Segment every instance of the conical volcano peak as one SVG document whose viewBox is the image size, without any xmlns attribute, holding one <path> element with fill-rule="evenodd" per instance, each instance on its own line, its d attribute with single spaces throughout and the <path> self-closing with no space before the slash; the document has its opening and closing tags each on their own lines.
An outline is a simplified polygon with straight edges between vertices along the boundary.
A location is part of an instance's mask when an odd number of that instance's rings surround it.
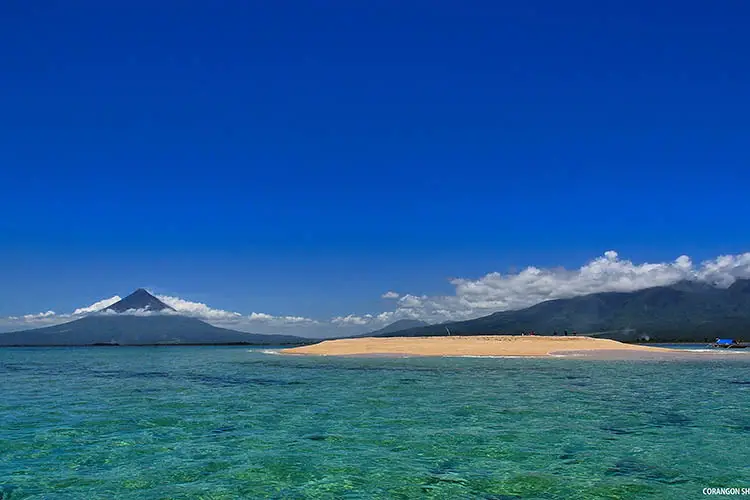
<svg viewBox="0 0 750 500">
<path fill-rule="evenodd" d="M 111 311 L 120 313 L 132 310 L 141 310 L 159 312 L 157 311 L 169 310 L 174 311 L 174 309 L 149 293 L 146 289 L 140 288 L 128 296 L 104 309 L 104 311 Z"/>
</svg>

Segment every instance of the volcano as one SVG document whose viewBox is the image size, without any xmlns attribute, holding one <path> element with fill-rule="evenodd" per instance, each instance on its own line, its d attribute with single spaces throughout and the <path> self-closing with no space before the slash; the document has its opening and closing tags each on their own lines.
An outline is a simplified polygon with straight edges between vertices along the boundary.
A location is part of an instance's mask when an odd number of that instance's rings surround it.
<svg viewBox="0 0 750 500">
<path fill-rule="evenodd" d="M 170 311 L 176 310 L 152 295 L 146 289 L 140 288 L 126 297 L 102 310 L 105 311 L 112 311 L 118 313 L 124 313 L 130 311 L 145 311 L 149 312 Z"/>
<path fill-rule="evenodd" d="M 139 289 L 123 299 L 100 311 L 70 322 L 52 326 L 15 332 L 0 333 L 0 346 L 73 346 L 96 345 L 194 345 L 198 344 L 217 345 L 237 344 L 258 345 L 291 345 L 311 343 L 312 339 L 286 335 L 275 335 L 248 333 L 215 326 L 196 318 L 183 315 L 143 289 Z"/>
</svg>

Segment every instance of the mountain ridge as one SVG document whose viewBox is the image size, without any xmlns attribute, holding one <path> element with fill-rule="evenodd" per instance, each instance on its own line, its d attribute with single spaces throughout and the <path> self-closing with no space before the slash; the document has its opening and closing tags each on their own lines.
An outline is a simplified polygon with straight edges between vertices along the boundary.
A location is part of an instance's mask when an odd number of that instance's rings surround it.
<svg viewBox="0 0 750 500">
<path fill-rule="evenodd" d="M 724 335 L 750 337 L 750 279 L 738 279 L 729 288 L 720 288 L 686 280 L 669 286 L 654 287 L 631 292 L 604 292 L 563 299 L 546 301 L 524 309 L 498 312 L 475 319 L 407 329 L 377 336 L 424 336 L 445 335 L 447 326 L 453 334 L 475 335 L 486 334 L 519 334 L 527 330 L 543 335 L 562 334 L 566 330 L 620 340 L 634 341 L 643 338 L 664 341 L 703 341 Z"/>
<path fill-rule="evenodd" d="M 143 289 L 139 289 L 123 299 L 101 310 L 71 321 L 57 325 L 11 332 L 0 333 L 0 346 L 71 346 L 94 345 L 162 345 L 207 344 L 213 345 L 228 344 L 270 345 L 311 343 L 317 340 L 297 336 L 248 333 L 215 326 L 199 319 L 183 315 Z M 129 314 L 130 311 L 144 312 L 147 314 Z"/>
<path fill-rule="evenodd" d="M 380 329 L 369 332 L 368 333 L 351 336 L 348 338 L 359 338 L 377 336 L 381 336 L 386 334 L 404 330 L 406 329 L 423 327 L 429 325 L 428 323 L 420 320 L 412 319 L 400 319 Z"/>
</svg>

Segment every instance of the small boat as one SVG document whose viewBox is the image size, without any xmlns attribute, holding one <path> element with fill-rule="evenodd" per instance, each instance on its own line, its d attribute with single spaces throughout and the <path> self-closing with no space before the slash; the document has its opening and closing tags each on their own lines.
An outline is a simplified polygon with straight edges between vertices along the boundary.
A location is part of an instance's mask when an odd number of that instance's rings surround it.
<svg viewBox="0 0 750 500">
<path fill-rule="evenodd" d="M 719 348 L 744 348 L 749 347 L 745 344 L 739 344 L 736 340 L 732 339 L 723 339 L 717 338 L 715 342 L 712 345 L 712 347 Z"/>
</svg>

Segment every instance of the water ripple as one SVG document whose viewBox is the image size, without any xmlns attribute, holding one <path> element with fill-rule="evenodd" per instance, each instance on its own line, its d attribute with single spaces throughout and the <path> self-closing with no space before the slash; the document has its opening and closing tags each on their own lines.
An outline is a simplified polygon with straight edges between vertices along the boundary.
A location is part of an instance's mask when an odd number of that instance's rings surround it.
<svg viewBox="0 0 750 500">
<path fill-rule="evenodd" d="M 740 484 L 746 479 L 750 453 L 750 392 L 741 374 L 750 367 L 748 362 L 613 362 L 567 359 L 332 359 L 271 356 L 245 348 L 176 348 L 0 350 L 0 500 L 58 498 L 476 498 L 488 499 L 695 498 L 704 487 Z"/>
</svg>

